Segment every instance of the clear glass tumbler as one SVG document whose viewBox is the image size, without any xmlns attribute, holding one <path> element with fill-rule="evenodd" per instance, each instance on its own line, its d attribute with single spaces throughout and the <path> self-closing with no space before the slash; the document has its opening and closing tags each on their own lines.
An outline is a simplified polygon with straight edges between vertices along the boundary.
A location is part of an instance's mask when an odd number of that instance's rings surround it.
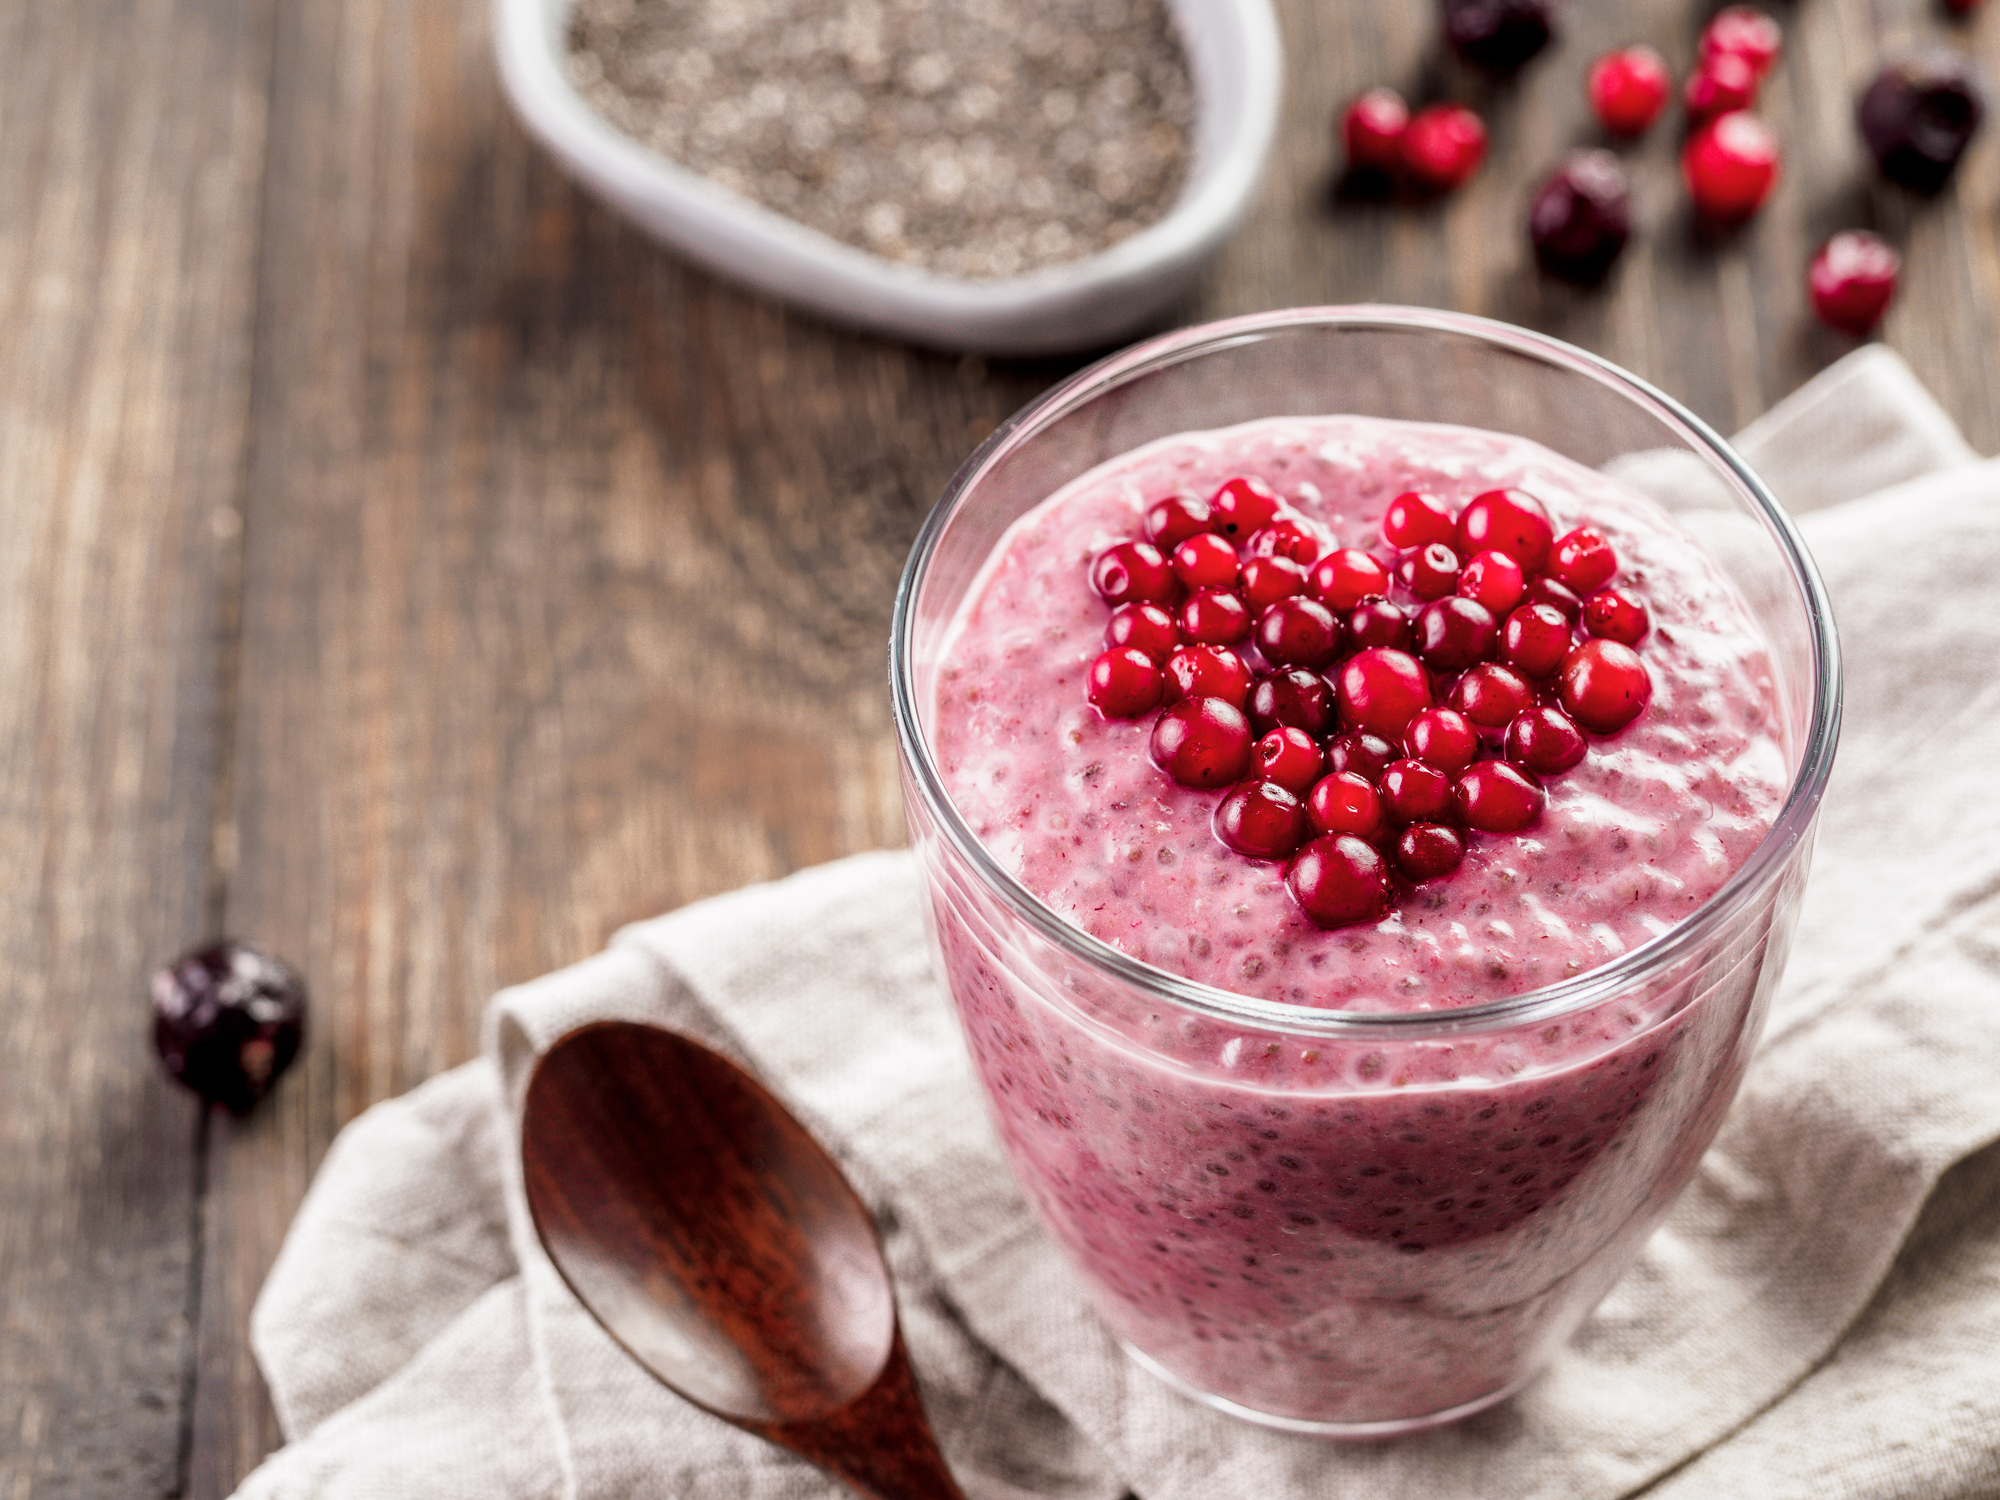
<svg viewBox="0 0 2000 1500">
<path fill-rule="evenodd" d="M 892 677 L 910 833 L 923 865 L 936 952 L 1016 1175 L 1117 1337 L 1139 1363 L 1207 1404 L 1277 1428 L 1339 1436 L 1383 1436 L 1450 1421 L 1501 1400 L 1529 1381 L 1620 1275 L 1696 1168 L 1739 1084 L 1787 951 L 1838 726 L 1838 652 L 1825 594 L 1794 527 L 1753 473 L 1702 423 L 1657 391 L 1596 357 L 1528 331 L 1431 310 L 1363 307 L 1286 310 L 1181 331 L 1131 348 L 1066 381 L 1012 418 L 958 472 L 920 536 L 902 581 L 894 622 Z M 1739 587 L 1769 640 L 1791 789 L 1773 828 L 1742 868 L 1694 915 L 1659 938 L 1566 982 L 1464 1010 L 1397 1014 L 1344 1012 L 1262 1001 L 1195 983 L 1131 959 L 1062 920 L 989 856 L 950 801 L 931 743 L 935 680 L 948 626 L 991 550 L 1014 519 L 1098 463 L 1170 434 L 1276 415 L 1353 414 L 1480 427 L 1525 436 L 1590 467 L 1651 476 L 1647 487 L 1691 526 Z"/>
</svg>

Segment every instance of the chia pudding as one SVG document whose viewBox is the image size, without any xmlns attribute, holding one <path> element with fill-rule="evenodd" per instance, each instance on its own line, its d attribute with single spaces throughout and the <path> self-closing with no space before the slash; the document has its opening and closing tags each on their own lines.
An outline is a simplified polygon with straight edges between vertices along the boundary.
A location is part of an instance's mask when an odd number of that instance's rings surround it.
<svg viewBox="0 0 2000 1500">
<path fill-rule="evenodd" d="M 1127 1347 L 1196 1394 L 1278 1424 L 1338 1431 L 1398 1430 L 1474 1410 L 1521 1386 L 1604 1293 L 1693 1171 L 1737 1085 L 1776 969 L 1765 948 L 1791 907 L 1778 896 L 1650 977 L 1528 1025 L 1451 1015 L 1585 974 L 1668 932 L 1722 888 L 1772 826 L 1789 789 L 1787 749 L 1766 642 L 1733 585 L 1665 511 L 1613 479 L 1525 440 L 1488 431 L 1352 417 L 1281 418 L 1162 440 L 1098 467 L 1017 520 L 996 546 L 944 637 L 928 723 L 949 798 L 989 853 L 1058 916 L 1135 961 L 1254 1000 L 1380 1016 L 1327 1034 L 1165 1004 L 1022 926 L 992 893 L 939 859 L 924 809 L 912 807 L 944 969 L 1016 1174 Z M 1111 611 L 1092 585 L 1092 559 L 1144 531 L 1146 508 L 1167 494 L 1207 495 L 1245 475 L 1265 483 L 1323 544 L 1398 561 L 1382 538 L 1384 508 L 1403 491 L 1428 490 L 1455 510 L 1480 493 L 1511 487 L 1539 498 L 1559 534 L 1586 523 L 1606 536 L 1652 623 L 1641 649 L 1653 686 L 1645 711 L 1547 784 L 1540 820 L 1522 832 L 1467 834 L 1462 864 L 1441 879 L 1398 882 L 1395 904 L 1379 919 L 1322 929 L 1293 900 L 1283 861 L 1250 859 L 1223 844 L 1212 826 L 1219 793 L 1177 784 L 1149 756 L 1149 716 L 1111 718 L 1091 705 L 1086 680 Z"/>
</svg>

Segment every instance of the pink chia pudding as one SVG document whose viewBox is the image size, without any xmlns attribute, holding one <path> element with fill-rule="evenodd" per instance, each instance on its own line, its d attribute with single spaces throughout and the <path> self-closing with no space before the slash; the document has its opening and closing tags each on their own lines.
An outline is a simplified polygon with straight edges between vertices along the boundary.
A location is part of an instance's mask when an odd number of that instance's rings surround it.
<svg viewBox="0 0 2000 1500">
<path fill-rule="evenodd" d="M 987 850 L 1054 913 L 1135 961 L 1249 998 L 1352 1013 L 1447 1013 L 1570 980 L 1666 933 L 1722 888 L 1774 823 L 1790 783 L 1771 666 L 1757 626 L 1730 581 L 1663 509 L 1617 481 L 1520 438 L 1458 427 L 1330 417 L 1270 420 L 1162 440 L 1098 467 L 1019 519 L 1000 540 L 946 636 L 930 723 L 949 797 Z M 1391 1430 L 1466 1413 L 1519 1388 L 1598 1301 L 1691 1173 L 1737 1086 L 1767 988 L 1762 931 L 1702 954 L 1655 983 L 1532 1027 L 1435 1028 L 1424 1038 L 1304 1035 L 1106 997 L 1082 965 L 1032 983 L 975 902 L 933 897 L 939 948 L 1016 1173 L 1118 1336 L 1147 1364 L 1202 1397 L 1267 1421 L 1337 1432 Z M 1582 760 L 1541 781 L 1540 816 L 1517 832 L 1461 830 L 1462 862 L 1436 879 L 1387 873 L 1388 909 L 1330 927 L 1309 918 L 1287 883 L 1287 859 L 1246 857 L 1217 837 L 1216 809 L 1230 789 L 1181 785 L 1155 762 L 1152 710 L 1114 717 L 1093 706 L 1089 676 L 1113 610 L 1092 580 L 1105 549 L 1147 536 L 1147 509 L 1168 495 L 1205 497 L 1238 478 L 1263 481 L 1321 556 L 1346 547 L 1369 553 L 1391 574 L 1408 557 L 1383 541 L 1384 510 L 1404 492 L 1427 491 L 1454 513 L 1489 490 L 1524 490 L 1544 506 L 1556 536 L 1593 526 L 1616 553 L 1616 589 L 1643 604 L 1649 702 L 1624 728 L 1589 734 Z M 1421 602 L 1398 580 L 1387 597 L 1413 614 Z M 1431 672 L 1440 704 L 1455 673 Z M 1242 643 L 1253 672 L 1274 669 Z M 1562 700 L 1549 677 L 1537 701 Z"/>
</svg>

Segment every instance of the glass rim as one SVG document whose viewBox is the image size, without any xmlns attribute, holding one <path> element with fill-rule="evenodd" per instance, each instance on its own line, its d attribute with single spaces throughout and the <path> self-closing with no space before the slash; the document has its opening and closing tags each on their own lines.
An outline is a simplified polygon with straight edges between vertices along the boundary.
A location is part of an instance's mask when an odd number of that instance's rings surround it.
<svg viewBox="0 0 2000 1500">
<path fill-rule="evenodd" d="M 889 641 L 892 708 L 901 755 L 927 811 L 945 838 L 991 891 L 1043 938 L 1162 1003 L 1215 1020 L 1262 1030 L 1327 1038 L 1417 1040 L 1498 1030 L 1553 1020 L 1593 1007 L 1673 968 L 1779 878 L 1811 827 L 1828 780 L 1839 733 L 1842 691 L 1839 650 L 1829 597 L 1795 523 L 1759 477 L 1711 427 L 1657 388 L 1606 359 L 1552 337 L 1482 317 L 1434 309 L 1372 305 L 1295 308 L 1224 319 L 1156 336 L 1101 359 L 1031 400 L 1000 425 L 955 472 L 921 529 L 899 580 Z M 1187 978 L 1125 954 L 1060 916 L 992 856 L 952 803 L 917 711 L 914 607 L 942 535 L 965 496 L 1003 457 L 1055 419 L 1111 388 L 1200 354 L 1313 328 L 1443 333 L 1463 337 L 1565 369 L 1623 395 L 1735 480 L 1773 534 L 1809 618 L 1812 708 L 1797 768 L 1778 818 L 1741 867 L 1692 914 L 1666 932 L 1583 974 L 1505 998 L 1452 1009 L 1398 1012 L 1345 1010 L 1258 999 Z"/>
</svg>

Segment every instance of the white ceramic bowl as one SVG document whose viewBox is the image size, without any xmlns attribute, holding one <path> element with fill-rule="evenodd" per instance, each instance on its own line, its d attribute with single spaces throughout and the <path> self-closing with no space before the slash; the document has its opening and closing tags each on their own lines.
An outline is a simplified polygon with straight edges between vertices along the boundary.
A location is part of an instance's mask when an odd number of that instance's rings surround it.
<svg viewBox="0 0 2000 1500">
<path fill-rule="evenodd" d="M 1017 277 L 979 281 L 938 275 L 891 263 L 715 186 L 639 144 L 593 111 L 569 82 L 563 65 L 570 0 L 494 0 L 498 62 L 508 96 L 526 126 L 577 179 L 656 237 L 723 276 L 836 321 L 931 346 L 1012 355 L 1076 351 L 1113 343 L 1191 291 L 1200 271 L 1249 204 L 1274 135 L 1281 85 L 1279 37 L 1269 0 L 1172 0 L 1193 69 L 1197 108 L 1192 172 L 1174 208 L 1159 221 L 1099 254 Z"/>
</svg>

